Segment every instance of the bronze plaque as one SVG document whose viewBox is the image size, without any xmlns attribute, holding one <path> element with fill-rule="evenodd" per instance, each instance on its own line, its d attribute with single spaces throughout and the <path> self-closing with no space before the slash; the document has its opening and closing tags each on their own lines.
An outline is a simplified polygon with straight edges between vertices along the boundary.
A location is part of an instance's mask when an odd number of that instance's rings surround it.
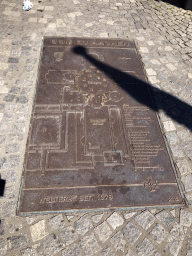
<svg viewBox="0 0 192 256">
<path fill-rule="evenodd" d="M 134 41 L 127 40 L 67 38 L 44 38 L 35 102 L 31 119 L 31 127 L 27 145 L 22 183 L 22 188 L 18 208 L 18 214 L 24 214 L 34 212 L 46 212 L 120 208 L 137 207 L 185 205 L 178 183 L 175 170 L 164 139 L 150 94 L 150 87 L 147 83 Z"/>
</svg>

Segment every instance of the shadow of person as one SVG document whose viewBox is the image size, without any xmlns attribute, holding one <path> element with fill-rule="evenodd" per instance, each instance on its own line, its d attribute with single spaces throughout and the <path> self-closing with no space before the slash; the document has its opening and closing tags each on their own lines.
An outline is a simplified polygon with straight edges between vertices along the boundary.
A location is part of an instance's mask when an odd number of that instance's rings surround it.
<svg viewBox="0 0 192 256">
<path fill-rule="evenodd" d="M 91 55 L 87 51 L 85 47 L 80 46 L 76 46 L 72 49 L 75 54 L 80 55 L 101 71 L 105 73 L 111 79 L 135 100 L 141 104 L 148 107 L 152 110 L 156 112 L 162 110 L 165 114 L 178 123 L 185 126 L 192 131 L 192 107 L 186 103 L 179 99 L 166 92 L 154 87 L 151 85 L 130 75 L 104 63 L 96 59 Z M 151 96 L 152 88 L 155 92 L 152 97 L 155 97 L 155 105 Z"/>
</svg>

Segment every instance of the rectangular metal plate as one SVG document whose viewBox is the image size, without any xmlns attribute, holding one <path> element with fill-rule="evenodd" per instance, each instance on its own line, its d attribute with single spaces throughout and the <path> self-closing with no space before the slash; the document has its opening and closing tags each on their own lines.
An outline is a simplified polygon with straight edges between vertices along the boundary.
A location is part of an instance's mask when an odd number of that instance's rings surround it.
<svg viewBox="0 0 192 256">
<path fill-rule="evenodd" d="M 22 189 L 19 202 L 18 213 L 23 214 L 34 212 L 46 212 L 80 210 L 136 207 L 184 205 L 180 190 L 177 183 L 176 173 L 166 146 L 150 94 L 150 87 L 147 83 L 139 57 L 134 42 L 127 40 L 90 39 L 74 38 L 44 38 L 39 75 L 37 86 L 35 103 L 31 119 L 31 127 L 26 150 Z"/>
</svg>

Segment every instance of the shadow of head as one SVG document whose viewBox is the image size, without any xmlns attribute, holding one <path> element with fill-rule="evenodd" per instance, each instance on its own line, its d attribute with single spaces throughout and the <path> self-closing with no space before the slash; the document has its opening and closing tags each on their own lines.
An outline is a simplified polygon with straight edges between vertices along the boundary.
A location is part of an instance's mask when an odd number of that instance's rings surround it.
<svg viewBox="0 0 192 256">
<path fill-rule="evenodd" d="M 76 46 L 71 50 L 76 54 L 83 55 L 87 55 L 87 49 L 85 47 L 81 46 Z"/>
</svg>

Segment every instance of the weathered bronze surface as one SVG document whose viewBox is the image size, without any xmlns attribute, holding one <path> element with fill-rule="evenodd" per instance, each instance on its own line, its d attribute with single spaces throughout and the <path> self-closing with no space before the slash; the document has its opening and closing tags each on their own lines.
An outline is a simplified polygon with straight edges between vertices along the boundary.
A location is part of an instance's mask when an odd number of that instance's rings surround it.
<svg viewBox="0 0 192 256">
<path fill-rule="evenodd" d="M 180 205 L 184 204 L 177 182 L 175 171 L 166 146 L 151 98 L 150 92 L 134 42 L 126 40 L 119 40 L 64 38 L 45 38 L 42 53 L 35 103 L 31 119 L 31 128 L 27 145 L 24 169 L 22 190 L 20 198 L 18 213 L 61 211 L 113 208 Z"/>
</svg>

